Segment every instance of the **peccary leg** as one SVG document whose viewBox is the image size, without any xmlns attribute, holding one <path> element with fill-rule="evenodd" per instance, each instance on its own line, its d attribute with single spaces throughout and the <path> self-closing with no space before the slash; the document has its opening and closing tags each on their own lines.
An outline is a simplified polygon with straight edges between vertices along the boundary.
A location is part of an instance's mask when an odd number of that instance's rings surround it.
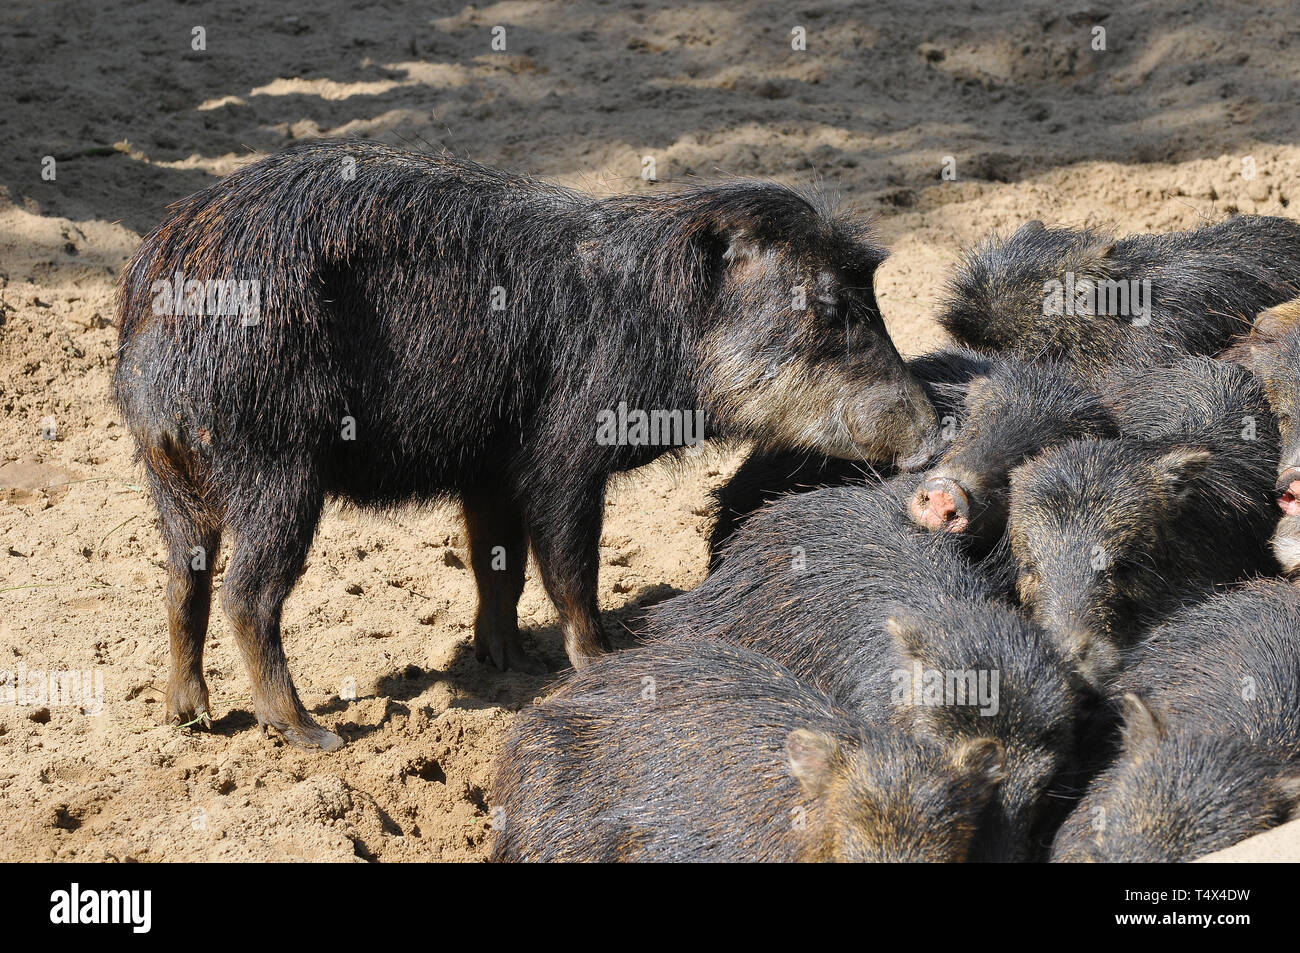
<svg viewBox="0 0 1300 953">
<path fill-rule="evenodd" d="M 253 683 L 254 708 L 260 725 L 276 729 L 290 742 L 301 747 L 331 751 L 343 746 L 342 738 L 316 724 L 302 704 L 294 688 L 281 640 L 281 608 L 302 569 L 321 510 L 322 497 L 310 475 L 310 463 L 303 462 L 297 467 L 281 462 L 275 471 L 265 472 L 242 488 L 240 498 L 230 506 L 227 523 L 236 533 L 236 543 L 221 591 L 222 606 L 233 625 L 240 650 Z"/>
<path fill-rule="evenodd" d="M 517 604 L 523 590 L 528 545 L 522 513 L 504 494 L 475 493 L 464 496 L 463 507 L 470 541 L 471 561 L 476 580 L 479 600 L 475 623 L 475 653 L 480 662 L 490 661 L 501 670 L 511 669 L 532 674 L 545 674 L 546 668 L 542 662 L 527 655 L 521 645 L 517 624 Z"/>
<path fill-rule="evenodd" d="M 198 494 L 183 476 L 158 454 L 147 455 L 149 480 L 159 512 L 162 531 L 167 552 L 168 576 L 165 599 L 168 615 L 170 650 L 170 671 L 166 695 L 166 716 L 171 724 L 212 726 L 208 690 L 202 674 L 202 660 L 211 604 L 212 578 L 220 540 L 220 528 L 198 501 Z"/>
<path fill-rule="evenodd" d="M 219 543 L 219 533 L 213 531 L 191 537 L 192 543 L 169 546 L 166 604 L 168 611 L 171 665 L 166 697 L 168 718 L 173 725 L 200 724 L 205 727 L 211 727 L 211 711 L 208 692 L 202 673 L 202 660 L 211 604 L 212 570 Z"/>
<path fill-rule="evenodd" d="M 559 611 L 567 655 L 576 669 L 612 648 L 600 624 L 597 606 L 597 590 L 600 535 L 603 517 L 604 485 L 602 481 L 596 485 L 552 486 L 535 496 L 536 504 L 531 501 L 528 523 L 529 535 L 545 588 Z"/>
</svg>

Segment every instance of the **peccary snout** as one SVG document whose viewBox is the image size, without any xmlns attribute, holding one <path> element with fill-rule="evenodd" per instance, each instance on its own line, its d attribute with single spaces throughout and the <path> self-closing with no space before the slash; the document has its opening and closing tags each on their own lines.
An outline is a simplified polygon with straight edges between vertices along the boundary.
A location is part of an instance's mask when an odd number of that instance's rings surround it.
<svg viewBox="0 0 1300 953">
<path fill-rule="evenodd" d="M 1283 471 L 1278 478 L 1275 489 L 1278 494 L 1277 502 L 1279 507 L 1286 516 L 1300 516 L 1300 468 L 1290 467 Z"/>
<path fill-rule="evenodd" d="M 970 525 L 971 501 L 969 492 L 959 481 L 945 476 L 932 476 L 919 486 L 911 504 L 911 516 L 917 524 L 928 530 L 963 533 Z"/>
<path fill-rule="evenodd" d="M 845 408 L 843 424 L 859 454 L 867 460 L 887 460 L 896 457 L 915 466 L 923 465 L 939 448 L 938 423 L 934 407 L 920 385 L 908 375 L 900 382 L 883 384 L 867 388 Z"/>
</svg>

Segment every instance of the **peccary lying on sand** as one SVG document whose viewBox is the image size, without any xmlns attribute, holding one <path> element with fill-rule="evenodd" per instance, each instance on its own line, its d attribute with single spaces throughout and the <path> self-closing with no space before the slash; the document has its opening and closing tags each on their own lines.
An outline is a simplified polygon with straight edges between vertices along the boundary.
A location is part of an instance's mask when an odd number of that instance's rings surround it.
<svg viewBox="0 0 1300 953">
<path fill-rule="evenodd" d="M 492 806 L 496 839 L 492 858 L 501 861 L 950 861 L 964 860 L 981 813 L 1001 779 L 1004 754 L 998 743 L 982 737 L 951 746 L 916 740 L 884 726 L 868 727 L 846 715 L 823 693 L 757 653 L 707 638 L 688 645 L 663 645 L 617 652 L 570 676 L 556 692 L 519 714 L 498 763 Z"/>
<path fill-rule="evenodd" d="M 1030 363 L 1011 357 L 993 357 L 987 373 L 969 381 L 959 428 L 936 461 L 926 471 L 909 505 L 914 523 L 929 530 L 963 534 L 976 539 L 978 549 L 987 550 L 997 544 L 1006 529 L 1010 475 L 1014 468 L 1044 449 L 1075 438 L 1118 436 L 1114 415 L 1096 391 L 1073 373 L 1070 366 L 1048 362 Z"/>
<path fill-rule="evenodd" d="M 890 724 L 917 737 L 950 744 L 988 736 L 1006 750 L 1006 778 L 994 795 L 971 845 L 971 860 L 1025 860 L 1044 854 L 1054 816 L 1051 791 L 1059 782 L 1073 783 L 1076 738 L 1093 696 L 1047 634 L 997 598 L 1001 587 L 970 562 L 958 537 L 921 532 L 909 524 L 903 507 L 911 481 L 896 480 L 877 487 L 837 487 L 789 496 L 756 512 L 741 529 L 721 566 L 698 588 L 656 605 L 648 615 L 643 637 L 666 642 L 663 650 L 689 654 L 698 638 L 717 638 L 761 653 L 829 694 L 836 703 L 871 727 Z"/>
<path fill-rule="evenodd" d="M 1053 849 L 1054 861 L 1187 862 L 1300 816 L 1300 589 L 1280 581 L 1259 581 L 1178 614 L 1136 649 L 1128 669 L 1108 688 L 1123 716 L 1122 749 L 1115 764 L 1102 773 L 1060 830 Z"/>
<path fill-rule="evenodd" d="M 1037 456 L 1012 473 L 1008 534 L 1019 568 L 1018 588 L 1022 602 L 1058 640 L 1090 681 L 1105 680 L 1121 666 L 1124 654 L 1147 630 L 1183 604 L 1204 599 L 1217 587 L 1276 569 L 1266 545 L 1275 520 L 1271 489 L 1278 444 L 1277 429 L 1258 385 L 1239 366 L 1211 359 L 1189 357 L 1174 367 L 1131 372 L 1121 427 L 1138 436 L 1072 441 Z"/>
<path fill-rule="evenodd" d="M 1274 553 L 1284 572 L 1291 577 L 1300 576 L 1300 298 L 1270 309 L 1258 315 L 1248 336 L 1228 353 L 1227 357 L 1242 363 L 1256 375 L 1278 420 L 1282 445 L 1276 483 L 1277 503 L 1282 515 L 1272 542 Z"/>
<path fill-rule="evenodd" d="M 1277 217 L 1239 216 L 1211 226 L 1183 232 L 1115 238 L 1097 229 L 1048 228 L 1036 220 L 1023 226 L 1008 238 L 992 237 L 970 250 L 951 284 L 950 297 L 938 320 L 955 340 L 972 348 L 1013 352 L 1028 360 L 1046 359 L 1072 362 L 1089 375 L 1110 367 L 1166 364 L 1186 354 L 1216 355 L 1247 329 L 1257 312 L 1300 295 L 1300 223 Z"/>
</svg>

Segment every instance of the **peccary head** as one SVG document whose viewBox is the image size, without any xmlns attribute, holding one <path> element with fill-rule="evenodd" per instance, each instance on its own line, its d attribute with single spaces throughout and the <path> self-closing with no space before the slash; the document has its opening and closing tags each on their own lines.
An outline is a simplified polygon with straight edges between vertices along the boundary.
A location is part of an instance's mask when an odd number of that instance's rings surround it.
<svg viewBox="0 0 1300 953">
<path fill-rule="evenodd" d="M 712 269 L 716 290 L 700 329 L 701 388 L 712 420 L 723 433 L 754 440 L 766 450 L 813 450 L 829 456 L 884 462 L 917 454 L 935 440 L 935 411 L 921 386 L 908 371 L 887 332 L 873 292 L 874 272 L 885 256 L 860 224 L 830 216 L 799 194 L 775 186 L 750 184 L 703 190 L 681 196 L 696 227 L 695 239 Z"/>
<path fill-rule="evenodd" d="M 788 735 L 786 746 L 790 769 L 806 795 L 817 802 L 817 810 L 810 811 L 804 860 L 851 862 L 950 862 L 964 860 L 983 811 L 1001 779 L 1005 755 L 999 743 L 983 737 L 949 747 L 864 734 L 860 744 L 847 744 L 821 731 L 797 729 Z"/>
<path fill-rule="evenodd" d="M 1063 829 L 1053 859 L 1069 861 L 1120 862 L 1186 862 L 1226 847 L 1292 819 L 1300 812 L 1300 766 L 1285 764 L 1238 735 L 1207 733 L 1203 727 L 1170 725 L 1137 694 L 1127 694 L 1122 701 L 1124 723 L 1122 752 L 1115 766 L 1105 773 Z"/>
<path fill-rule="evenodd" d="M 974 378 L 966 389 L 964 422 L 934 465 L 924 475 L 909 508 L 913 522 L 930 531 L 970 534 L 990 546 L 1001 538 L 1006 526 L 1010 472 L 1027 458 L 1049 447 L 1073 438 L 1114 435 L 1116 427 L 1099 396 L 1074 377 L 1067 366 L 1035 365 L 1012 359 L 1000 359 L 987 376 Z"/>
<path fill-rule="evenodd" d="M 1300 298 L 1266 310 L 1258 315 L 1246 339 L 1234 347 L 1227 356 L 1244 364 L 1262 383 L 1270 406 L 1277 418 L 1282 441 L 1282 450 L 1276 486 L 1278 505 L 1283 514 L 1273 540 L 1274 553 L 1287 575 L 1300 575 Z"/>
<path fill-rule="evenodd" d="M 1017 587 L 1021 601 L 1058 642 L 1084 677 L 1094 684 L 1117 670 L 1122 652 L 1142 628 L 1177 603 L 1183 588 L 1195 585 L 1194 549 L 1207 541 L 1197 536 L 1195 507 L 1214 507 L 1197 483 L 1211 465 L 1212 453 L 1203 447 L 1139 441 L 1090 439 L 1068 442 L 1029 461 L 1012 474 L 1009 538 L 1019 569 Z"/>
<path fill-rule="evenodd" d="M 1041 859 L 1044 843 L 1043 830 L 1053 818 L 1051 789 L 1071 773 L 1076 765 L 1079 726 L 1096 699 L 1046 633 L 1009 607 L 990 602 L 984 605 L 961 604 L 938 612 L 916 613 L 900 606 L 885 623 L 903 667 L 905 690 L 897 699 L 915 734 L 940 742 L 965 742 L 988 736 L 1002 745 L 1006 754 L 1003 779 L 991 799 L 971 849 L 971 861 L 1017 862 Z"/>
</svg>

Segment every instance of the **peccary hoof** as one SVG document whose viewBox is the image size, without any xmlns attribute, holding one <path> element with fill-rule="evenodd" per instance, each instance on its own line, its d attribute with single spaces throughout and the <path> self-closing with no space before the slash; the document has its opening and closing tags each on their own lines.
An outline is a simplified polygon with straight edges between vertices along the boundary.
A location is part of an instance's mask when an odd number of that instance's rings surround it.
<svg viewBox="0 0 1300 953">
<path fill-rule="evenodd" d="M 332 752 L 342 748 L 345 743 L 340 736 L 314 723 L 297 726 L 266 723 L 262 726 L 264 731 L 269 728 L 273 729 L 292 745 L 305 749 Z"/>
<path fill-rule="evenodd" d="M 182 729 L 198 729 L 209 730 L 213 727 L 210 715 L 207 711 L 200 711 L 196 713 L 187 714 L 181 713 L 173 714 L 169 723 L 174 727 Z"/>
<path fill-rule="evenodd" d="M 549 670 L 544 662 L 526 652 L 521 646 L 509 644 L 494 646 L 498 651 L 493 651 L 481 642 L 476 641 L 475 652 L 476 658 L 480 663 L 489 664 L 501 671 L 514 671 L 535 676 L 546 675 Z"/>
</svg>

